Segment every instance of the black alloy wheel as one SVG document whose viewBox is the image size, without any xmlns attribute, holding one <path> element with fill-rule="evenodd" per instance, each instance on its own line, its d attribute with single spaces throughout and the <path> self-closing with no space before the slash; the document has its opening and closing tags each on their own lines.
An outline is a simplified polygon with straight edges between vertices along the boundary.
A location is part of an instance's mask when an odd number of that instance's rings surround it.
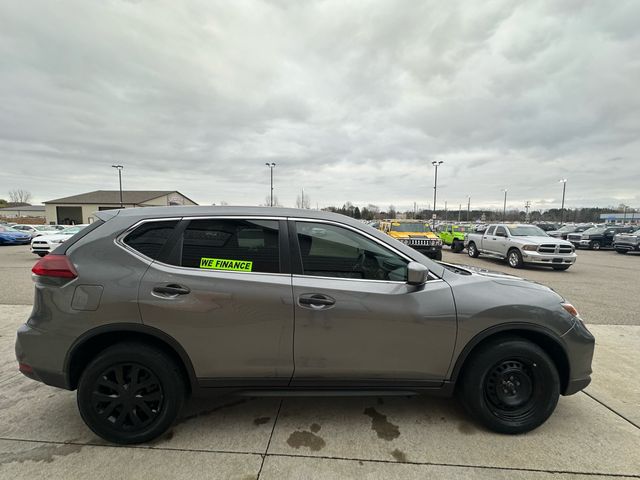
<svg viewBox="0 0 640 480">
<path fill-rule="evenodd" d="M 142 343 L 124 342 L 108 348 L 98 354 L 85 368 L 78 383 L 77 402 L 81 415 L 88 427 L 105 440 L 120 444 L 132 444 L 145 442 L 154 439 L 166 431 L 176 419 L 184 402 L 186 389 L 184 375 L 178 365 L 162 350 Z"/>
<path fill-rule="evenodd" d="M 127 431 L 133 431 L 145 428 L 157 418 L 163 406 L 164 395 L 162 386 L 154 373 L 145 367 L 137 364 L 120 363 L 109 367 L 96 379 L 91 396 L 93 409 L 96 414 L 114 427 Z"/>
</svg>

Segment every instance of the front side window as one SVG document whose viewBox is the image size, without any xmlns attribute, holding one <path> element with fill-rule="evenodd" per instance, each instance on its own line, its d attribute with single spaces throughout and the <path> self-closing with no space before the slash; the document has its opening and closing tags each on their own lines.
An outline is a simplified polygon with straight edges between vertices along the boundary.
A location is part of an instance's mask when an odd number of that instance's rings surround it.
<svg viewBox="0 0 640 480">
<path fill-rule="evenodd" d="M 183 234 L 181 265 L 186 267 L 211 270 L 226 271 L 280 273 L 279 254 L 279 222 L 272 220 L 218 219 L 192 219 Z"/>
<path fill-rule="evenodd" d="M 297 231 L 304 275 L 371 280 L 402 281 L 407 281 L 407 260 L 392 252 L 376 242 L 349 229 L 328 224 L 308 222 L 296 222 Z"/>
<path fill-rule="evenodd" d="M 500 226 L 499 225 L 496 229 L 495 234 L 497 236 L 501 236 L 506 237 L 506 230 L 504 227 Z"/>
<path fill-rule="evenodd" d="M 124 243 L 135 250 L 154 260 L 158 259 L 161 250 L 178 222 L 174 220 L 172 221 L 162 221 L 146 222 L 142 224 L 124 238 Z M 74 234 L 79 232 L 70 231 L 78 227 L 72 227 L 63 231 L 64 234 Z"/>
</svg>

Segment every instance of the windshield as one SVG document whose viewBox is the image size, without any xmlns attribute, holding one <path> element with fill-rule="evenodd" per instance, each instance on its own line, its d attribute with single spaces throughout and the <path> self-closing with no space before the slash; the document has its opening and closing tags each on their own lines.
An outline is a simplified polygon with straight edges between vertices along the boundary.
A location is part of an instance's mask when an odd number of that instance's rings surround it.
<svg viewBox="0 0 640 480">
<path fill-rule="evenodd" d="M 548 236 L 543 230 L 538 227 L 534 226 L 518 226 L 516 227 L 508 227 L 511 236 Z"/>
<path fill-rule="evenodd" d="M 0 226 L 0 232 L 9 232 L 20 233 L 24 233 L 17 230 L 8 226 Z"/>
<path fill-rule="evenodd" d="M 391 227 L 391 231 L 402 232 L 425 233 L 431 231 L 429 225 L 421 223 L 392 223 Z"/>
<path fill-rule="evenodd" d="M 60 234 L 69 235 L 73 235 L 77 233 L 85 227 L 75 226 L 74 227 L 70 227 L 65 229 L 60 232 Z"/>
<path fill-rule="evenodd" d="M 599 228 L 590 228 L 584 231 L 583 233 L 586 234 L 599 234 L 604 232 L 606 228 L 602 228 L 598 227 Z"/>
<path fill-rule="evenodd" d="M 41 231 L 57 231 L 57 228 L 53 227 L 55 226 L 43 225 L 35 225 L 33 226 L 36 230 Z"/>
<path fill-rule="evenodd" d="M 563 232 L 571 232 L 575 231 L 577 227 L 573 226 L 564 226 L 558 230 L 556 231 Z"/>
</svg>

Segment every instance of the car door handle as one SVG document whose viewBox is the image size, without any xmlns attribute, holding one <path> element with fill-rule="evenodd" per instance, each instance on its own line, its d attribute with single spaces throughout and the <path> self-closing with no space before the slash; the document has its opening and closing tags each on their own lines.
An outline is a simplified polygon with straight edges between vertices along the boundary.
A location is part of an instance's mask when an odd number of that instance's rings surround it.
<svg viewBox="0 0 640 480">
<path fill-rule="evenodd" d="M 187 287 L 175 284 L 171 284 L 163 286 L 157 286 L 153 288 L 153 292 L 163 295 L 184 295 L 189 294 L 191 290 Z"/>
<path fill-rule="evenodd" d="M 298 299 L 300 306 L 308 306 L 316 309 L 328 307 L 335 305 L 335 299 L 325 295 L 319 294 L 308 294 L 306 295 L 301 295 Z"/>
</svg>

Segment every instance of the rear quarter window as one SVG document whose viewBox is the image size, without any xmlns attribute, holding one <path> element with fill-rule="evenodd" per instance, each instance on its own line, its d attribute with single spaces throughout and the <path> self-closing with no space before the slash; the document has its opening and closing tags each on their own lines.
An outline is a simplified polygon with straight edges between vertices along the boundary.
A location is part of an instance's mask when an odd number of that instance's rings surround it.
<svg viewBox="0 0 640 480">
<path fill-rule="evenodd" d="M 142 254 L 154 260 L 158 259 L 160 253 L 177 224 L 177 220 L 169 221 L 156 221 L 143 223 L 125 237 L 123 241 L 127 245 Z"/>
</svg>

